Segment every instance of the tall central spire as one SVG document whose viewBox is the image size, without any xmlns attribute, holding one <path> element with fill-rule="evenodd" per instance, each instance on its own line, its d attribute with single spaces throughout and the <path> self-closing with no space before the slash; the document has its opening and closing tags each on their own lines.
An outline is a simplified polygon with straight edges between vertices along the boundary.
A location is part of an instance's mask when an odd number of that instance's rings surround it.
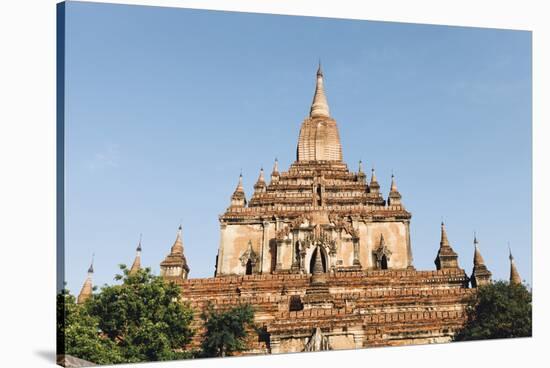
<svg viewBox="0 0 550 368">
<path fill-rule="evenodd" d="M 317 79 L 315 92 L 312 104 L 310 111 L 310 117 L 314 118 L 317 117 L 330 117 L 330 113 L 328 104 L 324 89 L 324 84 L 323 75 L 321 67 L 321 63 L 319 61 L 319 66 L 317 72 Z"/>
<path fill-rule="evenodd" d="M 324 89 L 324 84 L 323 73 L 319 64 L 316 77 L 317 79 L 315 92 L 309 115 L 302 124 L 300 131 L 297 150 L 297 161 L 342 161 L 342 150 L 336 121 L 330 117 L 329 109 Z"/>
</svg>

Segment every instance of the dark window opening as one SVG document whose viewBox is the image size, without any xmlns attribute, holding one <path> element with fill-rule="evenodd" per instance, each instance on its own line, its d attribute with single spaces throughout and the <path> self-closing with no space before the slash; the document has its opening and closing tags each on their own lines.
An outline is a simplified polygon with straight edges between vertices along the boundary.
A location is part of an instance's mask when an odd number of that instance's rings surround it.
<svg viewBox="0 0 550 368">
<path fill-rule="evenodd" d="M 318 185 L 317 188 L 317 205 L 320 206 L 322 205 L 322 192 L 321 185 Z"/>
<path fill-rule="evenodd" d="M 289 304 L 289 311 L 299 311 L 303 310 L 303 304 L 299 295 L 293 295 L 290 297 Z"/>
</svg>

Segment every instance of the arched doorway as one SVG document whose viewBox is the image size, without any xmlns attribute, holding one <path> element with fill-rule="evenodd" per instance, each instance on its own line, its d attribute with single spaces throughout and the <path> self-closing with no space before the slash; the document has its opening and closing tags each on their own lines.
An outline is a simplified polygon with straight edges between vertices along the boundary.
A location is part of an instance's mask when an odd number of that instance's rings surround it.
<svg viewBox="0 0 550 368">
<path fill-rule="evenodd" d="M 314 262 L 315 264 L 315 259 L 318 253 L 321 259 L 322 266 L 322 270 L 324 273 L 327 272 L 327 256 L 322 246 L 317 246 L 315 250 L 312 253 L 309 264 L 309 273 L 312 273 Z"/>
</svg>

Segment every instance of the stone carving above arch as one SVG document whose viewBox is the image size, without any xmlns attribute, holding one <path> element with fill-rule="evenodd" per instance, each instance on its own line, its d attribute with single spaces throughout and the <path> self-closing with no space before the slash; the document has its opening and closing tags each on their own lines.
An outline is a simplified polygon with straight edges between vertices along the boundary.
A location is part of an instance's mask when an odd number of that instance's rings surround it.
<svg viewBox="0 0 550 368">
<path fill-rule="evenodd" d="M 249 240 L 247 250 L 243 253 L 239 259 L 241 263 L 241 264 L 244 268 L 247 264 L 250 259 L 250 261 L 253 269 L 256 265 L 259 259 L 259 258 L 252 248 L 252 242 L 250 241 Z"/>
<path fill-rule="evenodd" d="M 388 268 L 388 264 L 390 260 L 392 253 L 386 245 L 383 235 L 381 233 L 379 246 L 373 253 L 375 257 L 376 263 L 378 269 L 384 269 Z"/>
</svg>

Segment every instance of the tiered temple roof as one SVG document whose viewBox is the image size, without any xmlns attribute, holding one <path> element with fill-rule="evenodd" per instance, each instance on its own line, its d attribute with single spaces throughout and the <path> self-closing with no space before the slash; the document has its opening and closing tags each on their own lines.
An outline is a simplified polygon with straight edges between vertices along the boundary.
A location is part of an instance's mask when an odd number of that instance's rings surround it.
<svg viewBox="0 0 550 368">
<path fill-rule="evenodd" d="M 317 85 L 309 116 L 302 124 L 298 141 L 296 159 L 287 171 L 279 172 L 278 160 L 275 161 L 270 184 L 266 183 L 262 170 L 255 186 L 254 194 L 247 204 L 240 176 L 239 183 L 231 198 L 231 205 L 220 218 L 227 221 L 266 216 L 283 216 L 293 217 L 299 213 L 322 210 L 351 213 L 366 216 L 411 218 L 401 203 L 401 198 L 392 175 L 392 186 L 388 202 L 383 197 L 374 170 L 368 184 L 360 162 L 358 173 L 350 171 L 342 156 L 342 150 L 336 121 L 330 117 L 329 109 L 324 89 L 323 74 L 320 67 L 317 73 Z"/>
</svg>

